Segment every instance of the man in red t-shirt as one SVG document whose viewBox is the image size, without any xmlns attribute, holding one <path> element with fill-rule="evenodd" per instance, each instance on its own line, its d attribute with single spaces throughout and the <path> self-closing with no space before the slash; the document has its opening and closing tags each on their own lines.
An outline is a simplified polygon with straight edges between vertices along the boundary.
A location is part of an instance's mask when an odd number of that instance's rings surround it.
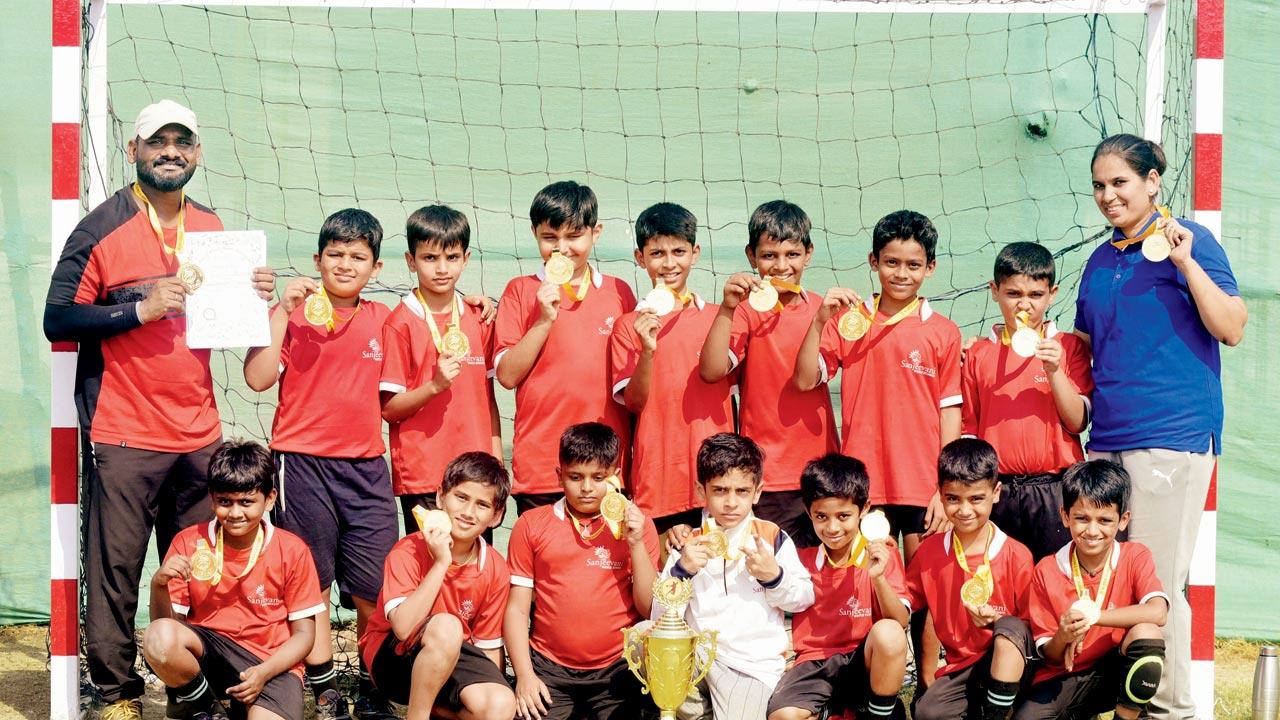
<svg viewBox="0 0 1280 720">
<path fill-rule="evenodd" d="M 188 291 L 177 276 L 186 231 L 220 231 L 223 225 L 210 209 L 185 197 L 183 189 L 194 173 L 202 156 L 195 113 L 172 101 L 164 100 L 145 107 L 138 115 L 125 157 L 136 166 L 137 181 L 116 193 L 83 218 L 67 240 L 51 278 L 44 319 L 45 334 L 51 342 L 79 342 L 75 396 L 84 460 L 84 564 L 86 649 L 90 677 L 117 719 L 139 718 L 144 684 L 133 668 L 136 651 L 133 635 L 142 563 L 153 527 L 162 556 L 179 529 L 210 518 L 205 478 L 209 460 L 222 438 L 207 351 L 186 347 L 184 307 Z M 265 300 L 272 297 L 275 277 L 269 268 L 257 268 L 250 281 Z"/>
<path fill-rule="evenodd" d="M 1115 541 L 1116 535 L 1128 526 L 1130 482 L 1124 467 L 1107 460 L 1096 460 L 1073 465 L 1063 477 L 1061 518 L 1073 541 L 1037 565 L 1031 586 L 1030 611 L 1033 637 L 1045 663 L 1036 671 L 1034 683 L 1014 717 L 1018 720 L 1044 720 L 1088 717 L 1113 710 L 1116 718 L 1138 718 L 1159 687 L 1164 666 L 1164 643 L 1161 632 L 1170 604 L 1157 576 L 1151 552 L 1139 543 Z"/>
<path fill-rule="evenodd" d="M 223 442 L 210 461 L 208 485 L 215 521 L 186 528 L 176 536 L 163 563 L 151 581 L 150 614 L 152 621 L 144 636 L 143 651 L 149 665 L 165 684 L 168 697 L 167 718 L 214 716 L 227 711 L 218 698 L 225 694 L 247 714 L 259 707 L 287 720 L 301 720 L 303 715 L 302 662 L 315 640 L 315 618 L 326 612 L 310 551 L 298 536 L 272 526 L 266 517 L 276 501 L 274 461 L 268 449 L 248 440 Z"/>
</svg>

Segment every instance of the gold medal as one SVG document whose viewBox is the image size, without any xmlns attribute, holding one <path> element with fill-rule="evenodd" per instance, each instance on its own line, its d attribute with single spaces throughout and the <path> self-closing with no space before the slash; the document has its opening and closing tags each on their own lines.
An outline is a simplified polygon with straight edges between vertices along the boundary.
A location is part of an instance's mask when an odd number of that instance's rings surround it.
<svg viewBox="0 0 1280 720">
<path fill-rule="evenodd" d="M 190 559 L 190 571 L 192 579 L 204 582 L 211 581 L 217 573 L 217 562 L 214 554 L 205 539 L 199 537 L 196 541 L 196 547 Z"/>
<path fill-rule="evenodd" d="M 1141 251 L 1145 259 L 1152 262 L 1160 262 L 1166 260 L 1171 254 L 1171 245 L 1162 230 L 1158 230 L 1142 240 Z"/>
<path fill-rule="evenodd" d="M 1091 627 L 1096 624 L 1101 614 L 1101 609 L 1099 605 L 1090 599 L 1083 598 L 1077 600 L 1070 606 L 1070 610 L 1077 612 L 1082 616 L 1086 623 L 1086 627 Z"/>
<path fill-rule="evenodd" d="M 766 282 L 756 289 L 751 292 L 748 297 L 748 303 L 750 307 L 758 312 L 763 313 L 771 312 L 777 308 L 779 304 L 779 294 L 777 289 L 770 283 Z"/>
<path fill-rule="evenodd" d="M 713 527 L 704 533 L 706 540 L 707 549 L 711 557 L 727 557 L 729 552 L 729 544 L 727 534 L 721 529 L 717 527 Z"/>
<path fill-rule="evenodd" d="M 438 529 L 446 533 L 452 533 L 452 521 L 450 517 L 445 511 L 437 509 L 428 509 L 418 504 L 412 509 L 412 513 L 420 529 L 424 534 L 431 529 Z"/>
<path fill-rule="evenodd" d="M 622 494 L 614 491 L 609 491 L 602 500 L 600 507 L 601 514 L 605 522 L 609 527 L 615 539 L 621 539 L 628 502 Z"/>
<path fill-rule="evenodd" d="M 841 337 L 848 341 L 855 341 L 861 338 L 870 330 L 871 322 L 863 313 L 860 308 L 854 307 L 845 312 L 840 318 L 837 329 Z"/>
<path fill-rule="evenodd" d="M 562 285 L 571 281 L 574 271 L 574 265 L 572 260 L 557 252 L 553 252 L 544 265 L 544 273 L 547 280 L 548 281 L 558 285 Z"/>
<path fill-rule="evenodd" d="M 664 284 L 660 283 L 647 293 L 642 302 L 643 308 L 650 310 L 660 317 L 669 314 L 676 309 L 677 301 L 676 294 Z"/>
<path fill-rule="evenodd" d="M 1013 352 L 1023 358 L 1034 357 L 1040 338 L 1039 333 L 1027 327 L 1020 327 L 1012 336 L 1010 342 L 1010 346 Z"/>
<path fill-rule="evenodd" d="M 466 357 L 469 353 L 470 347 L 468 337 L 456 326 L 451 326 L 444 334 L 441 341 L 441 351 L 446 354 L 458 357 Z"/>
<path fill-rule="evenodd" d="M 326 294 L 322 291 L 308 296 L 304 303 L 304 316 L 309 324 L 328 327 L 333 323 L 333 306 Z"/>
<path fill-rule="evenodd" d="M 887 540 L 890 536 L 890 524 L 885 514 L 880 510 L 874 510 L 865 515 L 860 523 L 860 535 L 870 542 Z"/>
<path fill-rule="evenodd" d="M 1091 596 L 1084 582 L 1082 570 L 1073 544 L 1070 557 L 1073 583 L 1077 593 L 1078 599 L 1071 605 L 1070 609 L 1079 612 L 1086 621 L 1088 626 L 1094 625 L 1100 617 L 1112 577 L 1111 562 L 1111 549 L 1103 562 L 1102 574 L 1095 594 Z"/>
<path fill-rule="evenodd" d="M 963 602 L 979 607 L 986 604 L 994 593 L 994 581 L 990 564 L 990 550 L 991 544 L 994 540 L 995 529 L 994 525 L 988 524 L 988 536 L 984 550 L 982 564 L 973 570 L 971 576 L 962 585 L 960 591 L 960 597 Z M 952 536 L 952 548 L 957 563 L 965 575 L 970 575 L 965 549 L 958 536 L 953 531 Z"/>
<path fill-rule="evenodd" d="M 976 574 L 963 583 L 960 594 L 962 601 L 976 607 L 980 607 L 986 604 L 990 599 L 993 588 L 986 582 Z"/>
<path fill-rule="evenodd" d="M 177 277 L 189 295 L 195 292 L 202 286 L 204 278 L 203 273 L 199 266 L 193 263 L 188 262 L 184 262 L 179 266 Z"/>
</svg>

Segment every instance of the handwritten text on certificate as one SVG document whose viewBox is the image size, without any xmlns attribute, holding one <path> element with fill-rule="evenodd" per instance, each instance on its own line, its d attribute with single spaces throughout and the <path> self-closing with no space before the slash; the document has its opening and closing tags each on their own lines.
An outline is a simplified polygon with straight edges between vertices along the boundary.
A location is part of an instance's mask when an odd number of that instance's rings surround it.
<svg viewBox="0 0 1280 720">
<path fill-rule="evenodd" d="M 189 348 L 232 348 L 265 346 L 270 344 L 270 328 L 267 302 L 258 296 L 251 279 L 254 268 L 266 265 L 266 237 L 263 231 L 186 232 L 181 262 L 196 264 L 203 276 L 203 282 L 186 300 L 186 337 Z"/>
</svg>

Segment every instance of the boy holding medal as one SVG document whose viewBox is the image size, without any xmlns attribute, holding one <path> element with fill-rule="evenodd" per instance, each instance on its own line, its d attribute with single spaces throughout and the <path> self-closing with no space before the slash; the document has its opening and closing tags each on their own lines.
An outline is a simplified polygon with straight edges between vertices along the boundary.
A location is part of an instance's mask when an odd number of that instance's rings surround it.
<svg viewBox="0 0 1280 720">
<path fill-rule="evenodd" d="M 757 516 L 779 524 L 802 548 L 818 544 L 798 486 L 807 461 L 838 449 L 839 442 L 829 393 L 819 386 L 802 393 L 789 382 L 796 351 L 822 301 L 821 296 L 801 288 L 802 275 L 812 259 L 811 221 L 801 208 L 782 199 L 761 204 L 750 216 L 746 257 L 757 274 L 736 273 L 725 282 L 723 300 L 700 352 L 699 371 L 703 381 L 718 382 L 741 364 L 740 432 L 758 442 L 765 455 L 764 491 L 755 510 Z"/>
<path fill-rule="evenodd" d="M 963 433 L 982 438 L 995 446 L 1000 462 L 1001 501 L 993 511 L 993 519 L 1012 536 L 1027 545 L 1036 560 L 1052 554 L 1071 540 L 1060 520 L 1062 471 L 1084 457 L 1079 435 L 1087 425 L 1092 382 L 1089 345 L 1071 332 L 1062 333 L 1045 315 L 1056 294 L 1054 257 L 1045 247 L 1033 242 L 1015 242 L 1004 247 L 996 257 L 990 291 L 1003 316 L 1003 325 L 994 325 L 989 336 L 973 344 L 966 352 L 962 371 Z"/>
<path fill-rule="evenodd" d="M 515 390 L 515 413 L 512 463 L 517 513 L 556 502 L 561 496 L 555 450 L 561 433 L 571 424 L 592 421 L 608 424 L 622 440 L 621 466 L 625 467 L 632 422 L 625 409 L 612 401 L 608 375 L 608 341 L 616 320 L 635 307 L 634 293 L 622 279 L 602 274 L 589 260 L 602 231 L 596 197 L 590 188 L 569 180 L 548 185 L 535 196 L 530 208 L 531 229 L 545 265 L 534 274 L 513 278 L 507 285 L 500 300 L 495 335 L 496 378 L 503 387 Z"/>
<path fill-rule="evenodd" d="M 1027 621 L 1032 562 L 1029 550 L 989 521 L 993 504 L 999 500 L 998 461 L 994 449 L 983 440 L 962 437 L 943 448 L 937 462 L 939 492 L 951 531 L 928 536 L 907 568 L 907 595 L 912 610 L 929 610 L 947 661 L 925 690 L 917 689 L 912 715 L 915 720 L 991 720 L 1007 718 L 1026 678 L 1032 643 Z"/>
<path fill-rule="evenodd" d="M 316 617 L 326 612 L 310 550 L 298 536 L 272 526 L 267 517 L 276 500 L 275 467 L 270 450 L 250 441 L 226 441 L 212 456 L 207 479 L 215 520 L 183 529 L 174 539 L 161 567 L 151 579 L 150 624 L 144 635 L 143 652 L 149 666 L 165 684 L 168 697 L 167 718 L 211 717 L 227 711 L 217 696 L 224 694 L 252 720 L 275 718 L 299 720 L 303 717 L 302 662 L 314 644 Z"/>
<path fill-rule="evenodd" d="M 430 205 L 415 211 L 406 222 L 408 249 L 404 257 L 417 285 L 392 311 L 383 329 L 384 362 L 379 386 L 383 417 L 389 424 L 393 485 L 402 507 L 406 533 L 415 532 L 411 517 L 414 506 L 435 507 L 435 495 L 448 460 L 464 452 L 481 451 L 502 458 L 500 422 L 493 390 L 493 326 L 485 323 L 481 309 L 466 305 L 456 291 L 457 284 L 469 261 L 470 224 L 462 213 L 443 205 Z"/>
<path fill-rule="evenodd" d="M 1082 718 L 1114 710 L 1116 718 L 1137 718 L 1156 692 L 1164 669 L 1164 644 L 1161 633 L 1170 604 L 1158 578 L 1150 551 L 1140 543 L 1116 541 L 1116 535 L 1128 525 L 1129 477 L 1121 466 L 1105 459 L 1074 464 L 1065 474 L 1062 487 L 1061 521 L 1069 530 L 1073 541 L 1037 565 L 1031 587 L 1031 622 L 1036 644 L 1046 663 L 1036 672 L 1034 684 L 1015 716 L 1019 720 L 1048 720 L 1052 718 Z"/>
<path fill-rule="evenodd" d="M 701 252 L 696 239 L 697 220 L 689 210 L 673 203 L 659 203 L 644 210 L 637 219 L 635 261 L 644 268 L 654 286 L 634 312 L 624 315 L 615 325 L 610 342 L 610 372 L 615 401 L 637 415 L 633 454 L 632 484 L 635 502 L 663 533 L 678 524 L 696 525 L 701 517 L 696 479 L 696 460 L 702 440 L 718 432 L 733 431 L 732 375 L 709 384 L 698 377 L 699 352 L 719 309 L 687 289 L 689 275 Z"/>
<path fill-rule="evenodd" d="M 380 249 L 383 227 L 370 213 L 354 208 L 335 212 L 322 224 L 314 262 L 321 281 L 304 276 L 291 280 L 271 314 L 272 344 L 247 351 L 243 370 L 246 383 L 259 393 L 280 382 L 270 445 L 277 462 L 279 500 L 273 512 L 277 525 L 302 537 L 312 552 L 326 606 L 336 578 L 344 606 L 355 608 L 358 628 L 364 628 L 382 584 L 381 562 L 398 537 L 395 506 L 390 475 L 383 455 L 382 420 L 376 397 L 383 362 L 379 342 L 389 310 L 384 304 L 361 298 L 362 289 L 381 271 Z M 327 610 L 316 617 L 315 644 L 306 659 L 306 672 L 320 718 L 348 718 L 346 703 L 338 689 Z M 363 667 L 357 706 L 367 718 L 378 703 Z"/>
<path fill-rule="evenodd" d="M 901 557 L 889 541 L 887 520 L 881 512 L 866 513 L 869 479 L 860 460 L 833 453 L 808 462 L 799 480 L 802 496 L 821 546 L 798 550 L 800 562 L 810 569 L 815 595 L 814 605 L 793 615 L 792 632 L 795 664 L 781 679 L 769 703 L 769 720 L 809 720 L 830 704 L 833 711 L 855 710 L 860 718 L 905 718 L 905 710 L 897 697 L 905 671 L 907 644 L 904 628 L 909 618 Z"/>
<path fill-rule="evenodd" d="M 622 657 L 623 643 L 618 628 L 632 626 L 649 616 L 658 559 L 658 537 L 653 523 L 620 493 L 618 476 L 621 447 L 616 433 L 603 423 L 584 423 L 569 427 L 560 438 L 558 472 L 564 492 L 562 500 L 526 512 L 517 519 L 508 548 L 512 584 L 504 626 L 506 646 L 516 677 L 517 715 L 532 720 L 543 717 L 559 720 L 582 716 L 603 720 L 635 718 L 642 703 L 638 685 Z M 530 629 L 530 606 L 537 610 Z"/>
</svg>

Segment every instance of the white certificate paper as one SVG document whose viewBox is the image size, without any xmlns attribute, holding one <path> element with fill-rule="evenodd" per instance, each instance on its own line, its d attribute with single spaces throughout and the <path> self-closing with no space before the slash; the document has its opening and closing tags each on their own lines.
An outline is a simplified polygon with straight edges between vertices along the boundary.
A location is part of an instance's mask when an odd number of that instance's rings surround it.
<svg viewBox="0 0 1280 720">
<path fill-rule="evenodd" d="M 233 348 L 266 346 L 270 344 L 268 303 L 258 296 L 251 279 L 254 268 L 266 265 L 266 237 L 263 231 L 186 232 L 181 262 L 196 264 L 203 275 L 203 283 L 186 300 L 186 339 L 189 347 L 195 349 Z"/>
</svg>

